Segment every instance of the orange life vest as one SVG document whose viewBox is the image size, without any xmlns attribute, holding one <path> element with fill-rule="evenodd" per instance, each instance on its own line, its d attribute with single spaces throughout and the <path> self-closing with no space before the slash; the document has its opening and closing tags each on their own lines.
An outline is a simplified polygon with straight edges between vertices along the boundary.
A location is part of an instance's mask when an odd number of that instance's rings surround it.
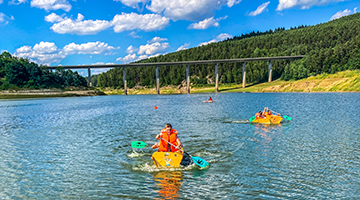
<svg viewBox="0 0 360 200">
<path fill-rule="evenodd" d="M 263 112 L 263 116 L 266 118 L 268 114 L 268 112 Z"/>
<path fill-rule="evenodd" d="M 177 140 L 177 136 L 178 132 L 174 129 L 171 130 L 170 137 L 169 137 L 167 132 L 166 129 L 162 129 L 161 131 L 162 135 L 162 139 L 160 139 L 160 145 L 158 149 L 158 151 L 165 152 L 174 152 L 179 151 L 179 150 L 172 146 L 168 143 L 165 141 L 167 141 L 176 146 L 178 145 L 176 141 Z"/>
</svg>

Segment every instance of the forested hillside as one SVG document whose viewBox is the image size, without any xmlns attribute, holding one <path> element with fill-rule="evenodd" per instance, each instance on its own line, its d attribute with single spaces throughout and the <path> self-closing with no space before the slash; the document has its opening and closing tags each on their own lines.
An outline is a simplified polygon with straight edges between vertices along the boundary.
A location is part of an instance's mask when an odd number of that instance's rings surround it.
<svg viewBox="0 0 360 200">
<path fill-rule="evenodd" d="M 18 58 L 13 56 L 7 52 L 3 52 L 0 56 L 0 90 L 24 88 L 36 89 L 43 88 L 62 88 L 70 86 L 76 86 L 74 87 L 83 86 L 87 87 L 87 82 L 85 78 L 81 76 L 76 72 L 72 72 L 71 70 L 65 70 L 61 68 L 56 69 L 55 72 L 51 72 L 44 66 L 39 66 L 35 63 L 23 58 Z"/>
<path fill-rule="evenodd" d="M 360 69 L 360 13 L 356 13 L 330 22 L 313 26 L 301 26 L 287 30 L 280 28 L 271 31 L 252 33 L 234 37 L 225 41 L 180 51 L 144 60 L 139 62 L 161 62 L 180 61 L 203 60 L 260 57 L 285 56 L 296 55 L 307 55 L 303 59 L 295 61 L 273 61 L 273 79 L 280 78 L 283 80 L 296 80 L 323 73 L 334 73 L 338 71 Z M 133 87 L 137 85 L 146 86 L 155 86 L 155 67 L 140 67 L 138 68 L 127 68 L 127 79 L 128 87 Z M 178 85 L 185 81 L 185 66 L 180 67 L 174 66 L 172 67 L 159 67 L 161 85 Z M 190 65 L 191 82 L 195 84 L 208 84 L 214 82 L 214 65 Z M 268 63 L 263 61 L 261 62 L 247 62 L 246 77 L 247 82 L 255 83 L 266 81 L 268 77 Z M 220 64 L 219 69 L 221 83 L 242 83 L 242 63 L 230 64 Z M 116 68 L 99 75 L 97 85 L 101 87 L 123 87 L 123 78 L 122 69 Z"/>
</svg>

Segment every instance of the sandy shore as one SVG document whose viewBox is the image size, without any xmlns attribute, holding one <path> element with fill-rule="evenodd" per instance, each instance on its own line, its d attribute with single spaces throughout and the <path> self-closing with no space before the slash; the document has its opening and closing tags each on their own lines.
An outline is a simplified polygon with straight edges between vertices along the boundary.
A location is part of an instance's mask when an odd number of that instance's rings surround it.
<svg viewBox="0 0 360 200">
<path fill-rule="evenodd" d="M 84 96 L 93 96 L 104 95 L 104 93 L 98 90 L 79 90 L 67 91 L 63 91 L 59 89 L 42 89 L 38 90 L 14 90 L 0 91 L 0 99 L 4 99 L 23 98 L 32 98 L 53 97 L 65 97 Z"/>
</svg>

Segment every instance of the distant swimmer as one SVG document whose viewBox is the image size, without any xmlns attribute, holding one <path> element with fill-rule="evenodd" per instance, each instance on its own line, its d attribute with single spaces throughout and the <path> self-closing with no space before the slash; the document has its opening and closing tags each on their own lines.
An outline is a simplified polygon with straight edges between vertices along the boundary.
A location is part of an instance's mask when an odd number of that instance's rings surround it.
<svg viewBox="0 0 360 200">
<path fill-rule="evenodd" d="M 210 103 L 215 102 L 215 100 L 214 102 L 210 96 L 209 95 L 209 99 L 206 101 L 202 101 L 205 103 Z"/>
<path fill-rule="evenodd" d="M 157 106 L 155 105 L 154 109 L 157 109 Z"/>
</svg>

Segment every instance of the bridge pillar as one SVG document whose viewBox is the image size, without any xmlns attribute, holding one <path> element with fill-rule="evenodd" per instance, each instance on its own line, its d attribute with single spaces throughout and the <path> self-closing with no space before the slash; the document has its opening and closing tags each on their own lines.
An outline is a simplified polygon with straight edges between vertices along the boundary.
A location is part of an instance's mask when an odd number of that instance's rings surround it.
<svg viewBox="0 0 360 200">
<path fill-rule="evenodd" d="M 127 95 L 127 89 L 126 74 L 126 67 L 123 67 L 123 73 L 124 87 L 124 95 Z"/>
<path fill-rule="evenodd" d="M 157 94 L 160 94 L 159 87 L 160 89 L 159 80 L 159 70 L 157 65 L 156 68 L 156 86 Z"/>
<path fill-rule="evenodd" d="M 246 62 L 243 62 L 242 75 L 243 75 L 242 84 L 242 88 L 245 88 L 246 82 Z"/>
<path fill-rule="evenodd" d="M 268 82 L 272 82 L 272 62 L 273 61 L 269 60 L 269 73 Z"/>
<path fill-rule="evenodd" d="M 187 65 L 186 68 L 186 75 L 187 89 L 187 94 L 190 94 L 190 80 L 189 69 L 189 65 Z"/>
<path fill-rule="evenodd" d="M 91 70 L 92 69 L 88 68 L 88 86 L 91 87 L 92 86 L 91 79 Z"/>
<path fill-rule="evenodd" d="M 215 68 L 215 92 L 218 92 L 219 76 L 218 73 L 218 63 L 216 63 Z"/>
</svg>

